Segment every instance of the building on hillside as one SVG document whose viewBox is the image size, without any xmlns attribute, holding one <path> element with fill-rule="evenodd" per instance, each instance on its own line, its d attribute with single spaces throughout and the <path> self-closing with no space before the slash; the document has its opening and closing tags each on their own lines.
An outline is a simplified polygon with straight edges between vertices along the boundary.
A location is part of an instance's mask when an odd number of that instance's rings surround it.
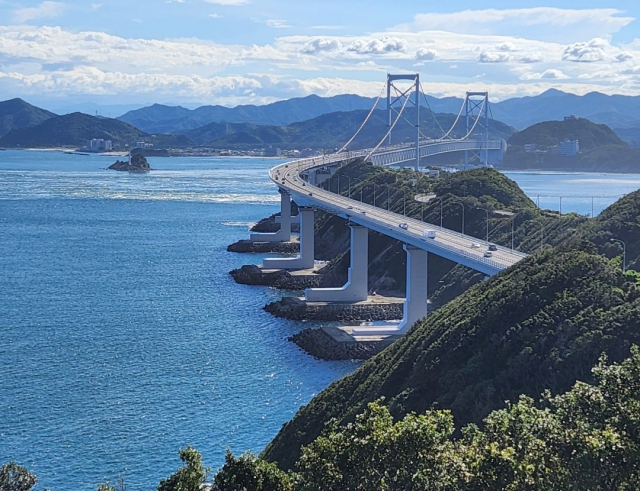
<svg viewBox="0 0 640 491">
<path fill-rule="evenodd" d="M 564 121 L 570 121 L 577 120 L 579 119 L 577 115 L 569 115 L 564 117 Z"/>
<path fill-rule="evenodd" d="M 86 140 L 86 147 L 87 151 L 94 152 L 98 152 L 109 151 L 113 148 L 111 140 L 97 139 Z"/>
<path fill-rule="evenodd" d="M 145 149 L 151 149 L 153 148 L 153 144 L 152 143 L 148 143 L 141 141 L 135 142 L 134 147 L 134 148 Z"/>
<path fill-rule="evenodd" d="M 532 153 L 536 151 L 537 149 L 537 145 L 534 143 L 524 144 L 524 152 L 527 153 Z"/>
<path fill-rule="evenodd" d="M 560 154 L 566 156 L 572 156 L 576 155 L 579 151 L 579 144 L 578 140 L 570 140 L 566 139 L 560 143 Z"/>
</svg>

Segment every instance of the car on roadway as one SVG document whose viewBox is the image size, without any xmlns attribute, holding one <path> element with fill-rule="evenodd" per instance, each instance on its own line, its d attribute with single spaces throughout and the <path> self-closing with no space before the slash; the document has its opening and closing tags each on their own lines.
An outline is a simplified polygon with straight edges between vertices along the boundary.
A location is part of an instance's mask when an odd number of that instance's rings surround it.
<svg viewBox="0 0 640 491">
<path fill-rule="evenodd" d="M 400 222 L 398 226 L 403 229 L 406 230 L 408 229 L 408 224 L 404 222 Z"/>
<path fill-rule="evenodd" d="M 491 251 L 497 251 L 497 245 L 492 243 L 491 242 L 488 246 L 488 250 Z"/>
<path fill-rule="evenodd" d="M 484 253 L 484 257 L 487 258 L 488 258 L 492 257 L 492 253 L 491 251 L 487 251 Z"/>
<path fill-rule="evenodd" d="M 474 249 L 478 249 L 480 248 L 480 244 L 476 242 L 472 242 L 470 246 L 470 247 Z"/>
</svg>

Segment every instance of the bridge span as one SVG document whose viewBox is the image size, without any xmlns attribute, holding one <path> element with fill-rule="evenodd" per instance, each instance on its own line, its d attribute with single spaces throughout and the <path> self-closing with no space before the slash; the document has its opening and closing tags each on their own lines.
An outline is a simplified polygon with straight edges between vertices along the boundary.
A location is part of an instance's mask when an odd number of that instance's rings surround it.
<svg viewBox="0 0 640 491">
<path fill-rule="evenodd" d="M 427 262 L 428 254 L 435 254 L 490 276 L 511 266 L 526 257 L 524 253 L 498 246 L 489 251 L 477 245 L 482 242 L 477 238 L 410 218 L 324 190 L 317 186 L 315 176 L 320 168 L 339 166 L 355 157 L 361 157 L 375 165 L 392 165 L 413 162 L 417 172 L 423 157 L 451 152 L 464 152 L 466 164 L 470 155 L 488 165 L 492 154 L 500 157 L 506 150 L 506 143 L 502 140 L 489 140 L 489 98 L 487 92 L 468 92 L 459 113 L 450 129 L 438 139 L 427 139 L 420 131 L 419 123 L 420 95 L 419 75 L 388 75 L 386 84 L 389 129 L 375 148 L 353 152 L 344 151 L 367 123 L 381 97 L 376 102 L 360 127 L 341 150 L 332 155 L 301 159 L 281 164 L 270 170 L 270 177 L 278 187 L 281 195 L 280 231 L 271 234 L 259 233 L 251 234 L 251 241 L 289 241 L 291 237 L 291 198 L 299 205 L 300 241 L 300 255 L 295 258 L 264 258 L 263 267 L 269 269 L 310 269 L 314 267 L 314 209 L 320 209 L 347 219 L 351 230 L 351 260 L 347 282 L 342 288 L 312 288 L 305 291 L 306 301 L 339 302 L 358 302 L 368 299 L 368 231 L 373 230 L 401 241 L 407 254 L 407 280 L 403 319 L 396 327 L 353 327 L 353 335 L 390 334 L 402 334 L 418 320 L 427 314 Z M 415 143 L 383 146 L 383 142 L 391 140 L 391 133 L 410 100 L 415 107 Z M 465 135 L 457 139 L 450 136 L 465 111 Z M 396 80 L 409 80 L 413 83 L 409 89 L 399 89 L 394 86 Z M 398 111 L 393 108 L 394 103 L 402 101 L 402 108 Z M 395 90 L 396 96 L 392 102 L 391 89 Z"/>
<path fill-rule="evenodd" d="M 330 192 L 312 184 L 303 178 L 316 170 L 329 166 L 337 166 L 353 158 L 367 156 L 369 151 L 359 151 L 302 159 L 283 163 L 270 169 L 270 177 L 278 187 L 281 195 L 281 229 L 277 233 L 251 233 L 251 241 L 289 241 L 291 236 L 291 198 L 298 204 L 300 212 L 300 255 L 295 258 L 264 259 L 263 267 L 269 269 L 309 269 L 314 267 L 314 209 L 320 209 L 349 220 L 351 228 L 351 266 L 349 270 L 347 283 L 341 288 L 312 288 L 305 291 L 307 301 L 344 302 L 353 302 L 366 300 L 368 293 L 368 230 L 374 230 L 404 243 L 407 254 L 407 297 L 402 321 L 396 327 L 353 327 L 354 335 L 389 334 L 402 334 L 419 319 L 427 314 L 427 253 L 432 253 L 491 276 L 511 266 L 528 255 L 498 245 L 490 257 L 484 257 L 488 247 L 477 248 L 471 245 L 485 242 L 477 238 L 414 219 Z M 435 231 L 435 238 L 425 236 L 425 230 Z"/>
</svg>

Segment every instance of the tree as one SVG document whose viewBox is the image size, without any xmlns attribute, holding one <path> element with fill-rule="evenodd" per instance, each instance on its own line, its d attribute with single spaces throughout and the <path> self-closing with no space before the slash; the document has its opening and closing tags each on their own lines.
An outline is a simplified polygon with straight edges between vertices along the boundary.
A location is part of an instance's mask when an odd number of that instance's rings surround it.
<svg viewBox="0 0 640 491">
<path fill-rule="evenodd" d="M 224 466 L 215 476 L 214 483 L 219 491 L 289 491 L 293 490 L 294 481 L 291 475 L 279 469 L 276 464 L 267 462 L 259 458 L 250 452 L 246 452 L 237 458 L 227 449 Z"/>
<path fill-rule="evenodd" d="M 211 468 L 205 468 L 202 462 L 201 454 L 195 449 L 190 446 L 184 449 L 180 449 L 179 454 L 181 461 L 186 464 L 169 477 L 161 481 L 158 487 L 158 491 L 198 491 L 208 476 Z"/>
<path fill-rule="evenodd" d="M 33 474 L 29 472 L 26 468 L 19 465 L 15 462 L 11 462 L 0 467 L 0 491 L 28 491 L 32 489 L 37 482 L 37 477 Z"/>
</svg>

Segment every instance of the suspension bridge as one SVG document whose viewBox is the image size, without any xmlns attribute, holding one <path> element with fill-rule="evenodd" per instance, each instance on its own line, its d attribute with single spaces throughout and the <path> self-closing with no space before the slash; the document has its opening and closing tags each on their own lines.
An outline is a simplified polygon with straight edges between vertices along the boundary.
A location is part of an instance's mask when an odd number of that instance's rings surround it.
<svg viewBox="0 0 640 491">
<path fill-rule="evenodd" d="M 419 117 L 422 92 L 418 74 L 406 75 L 394 75 L 388 74 L 386 84 L 389 129 L 375 147 L 349 152 L 348 147 L 366 125 L 382 97 L 382 91 L 363 123 L 350 140 L 335 154 L 296 160 L 280 164 L 270 170 L 270 177 L 278 187 L 281 197 L 280 231 L 273 233 L 251 233 L 251 240 L 256 242 L 291 241 L 291 220 L 300 220 L 300 255 L 294 258 L 264 258 L 263 269 L 312 269 L 314 265 L 314 210 L 319 209 L 347 219 L 351 230 L 351 261 L 346 285 L 339 288 L 312 288 L 305 291 L 305 300 L 317 302 L 359 302 L 368 298 L 368 231 L 373 230 L 403 242 L 407 257 L 407 280 L 403 319 L 396 325 L 389 327 L 366 326 L 353 328 L 353 335 L 403 334 L 419 319 L 427 314 L 427 257 L 430 252 L 483 273 L 488 276 L 495 274 L 523 259 L 527 255 L 509 248 L 487 244 L 480 248 L 478 238 L 420 221 L 322 189 L 317 184 L 346 162 L 358 157 L 377 165 L 405 165 L 410 161 L 418 171 L 422 159 L 429 156 L 452 152 L 465 152 L 465 164 L 477 159 L 483 165 L 488 165 L 492 158 L 500 158 L 507 148 L 503 140 L 489 140 L 489 100 L 487 92 L 468 92 L 453 125 L 447 132 L 438 125 L 443 134 L 437 139 L 425 137 L 420 130 Z M 414 106 L 415 141 L 390 146 L 393 130 L 404 115 L 405 110 L 409 104 Z M 454 136 L 454 131 L 462 117 L 466 123 L 463 136 Z M 299 206 L 299 217 L 291 217 L 291 199 Z M 410 81 L 410 87 L 397 87 L 397 81 Z"/>
</svg>

